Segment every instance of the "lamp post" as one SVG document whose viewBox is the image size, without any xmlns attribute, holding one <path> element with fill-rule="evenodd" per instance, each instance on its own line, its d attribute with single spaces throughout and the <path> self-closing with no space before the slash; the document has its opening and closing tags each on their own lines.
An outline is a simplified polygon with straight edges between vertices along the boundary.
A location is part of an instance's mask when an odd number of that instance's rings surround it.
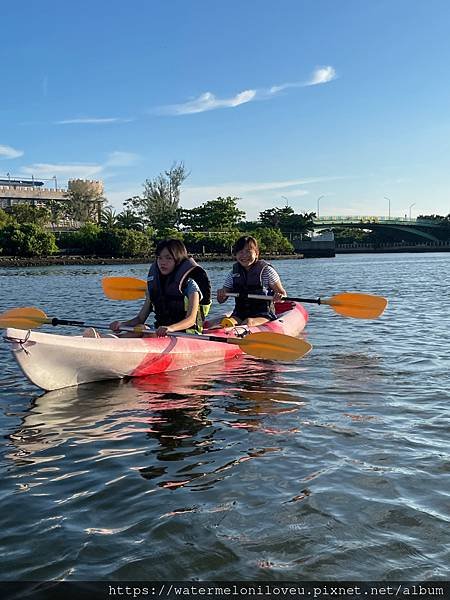
<svg viewBox="0 0 450 600">
<path fill-rule="evenodd" d="M 54 179 L 55 185 L 55 191 L 57 191 L 57 179 L 56 175 L 51 178 Z"/>
<path fill-rule="evenodd" d="M 391 215 L 391 199 L 388 197 L 384 196 L 385 199 L 388 200 L 388 218 L 390 221 Z"/>
<path fill-rule="evenodd" d="M 326 196 L 324 195 L 322 195 L 317 198 L 317 219 L 319 219 L 320 213 L 320 200 Z"/>
<path fill-rule="evenodd" d="M 413 206 L 415 206 L 416 203 L 412 203 L 409 207 L 409 219 L 411 222 L 411 210 Z"/>
</svg>

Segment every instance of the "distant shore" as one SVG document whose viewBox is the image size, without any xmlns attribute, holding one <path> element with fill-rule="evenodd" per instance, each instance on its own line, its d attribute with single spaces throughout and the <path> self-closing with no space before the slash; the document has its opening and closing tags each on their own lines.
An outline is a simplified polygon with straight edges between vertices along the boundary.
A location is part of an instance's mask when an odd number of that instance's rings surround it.
<svg viewBox="0 0 450 600">
<path fill-rule="evenodd" d="M 93 265 L 148 264 L 153 260 L 153 257 L 113 258 L 90 256 L 60 256 L 42 257 L 0 257 L 0 267 L 28 267 L 41 266 L 64 265 Z M 229 255 L 195 255 L 194 253 L 193 257 L 202 262 L 221 261 L 230 261 L 235 260 Z M 269 254 L 262 257 L 268 260 L 293 259 L 296 260 L 304 258 L 302 254 L 277 255 Z"/>
</svg>

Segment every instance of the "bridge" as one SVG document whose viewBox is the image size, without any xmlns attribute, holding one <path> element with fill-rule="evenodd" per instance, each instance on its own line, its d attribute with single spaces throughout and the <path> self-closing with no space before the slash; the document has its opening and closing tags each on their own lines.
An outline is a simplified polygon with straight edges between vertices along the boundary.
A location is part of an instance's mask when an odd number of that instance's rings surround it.
<svg viewBox="0 0 450 600">
<path fill-rule="evenodd" d="M 432 220 L 420 219 L 410 219 L 406 217 L 364 216 L 326 216 L 314 219 L 314 230 L 320 230 L 342 228 L 355 228 L 394 234 L 399 240 L 404 239 L 415 239 L 419 238 L 435 242 L 443 239 L 437 236 L 438 230 L 442 232 L 443 227 L 439 222 Z"/>
</svg>

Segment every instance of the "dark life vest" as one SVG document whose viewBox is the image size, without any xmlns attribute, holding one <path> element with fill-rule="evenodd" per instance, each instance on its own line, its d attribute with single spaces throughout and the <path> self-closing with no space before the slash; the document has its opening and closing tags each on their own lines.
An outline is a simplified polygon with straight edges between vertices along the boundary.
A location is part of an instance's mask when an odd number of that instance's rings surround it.
<svg viewBox="0 0 450 600">
<path fill-rule="evenodd" d="M 263 272 L 266 267 L 271 265 L 262 259 L 258 259 L 250 268 L 247 272 L 237 261 L 233 266 L 233 286 L 232 291 L 241 295 L 235 299 L 235 308 L 234 312 L 240 319 L 244 319 L 254 316 L 272 316 L 274 309 L 273 302 L 262 300 L 247 299 L 247 294 L 259 294 L 263 295 L 267 294 L 267 290 L 264 289 L 262 281 Z"/>
<path fill-rule="evenodd" d="M 211 285 L 207 274 L 203 268 L 199 266 L 193 258 L 184 259 L 167 277 L 162 277 L 155 261 L 151 264 L 147 279 L 148 292 L 155 314 L 155 326 L 170 325 L 183 320 L 187 314 L 187 304 L 185 300 L 184 290 L 189 278 L 194 280 L 198 285 L 203 296 L 200 302 L 200 306 L 196 324 L 193 328 L 197 331 L 201 331 L 203 321 L 209 309 L 211 302 Z"/>
</svg>

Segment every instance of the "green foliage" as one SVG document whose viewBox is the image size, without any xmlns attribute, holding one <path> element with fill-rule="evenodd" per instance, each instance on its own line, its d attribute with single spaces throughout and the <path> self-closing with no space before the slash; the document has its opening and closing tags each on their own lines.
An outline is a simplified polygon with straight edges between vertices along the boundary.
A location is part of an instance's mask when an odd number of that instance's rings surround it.
<svg viewBox="0 0 450 600">
<path fill-rule="evenodd" d="M 260 223 L 265 227 L 279 229 L 284 233 L 292 232 L 301 233 L 305 233 L 313 230 L 313 220 L 316 215 L 314 212 L 308 213 L 296 214 L 292 208 L 288 206 L 281 208 L 274 207 L 261 212 L 259 216 Z"/>
<path fill-rule="evenodd" d="M 294 252 L 294 248 L 290 241 L 287 239 L 279 229 L 275 229 L 263 227 L 257 229 L 251 234 L 257 239 L 261 253 L 273 253 L 290 254 Z"/>
<path fill-rule="evenodd" d="M 348 228 L 333 229 L 336 244 L 345 244 L 360 243 L 369 242 L 371 239 L 371 234 L 361 229 L 348 227 Z"/>
<path fill-rule="evenodd" d="M 13 219 L 19 223 L 31 223 L 43 227 L 49 223 L 51 218 L 51 212 L 46 208 L 40 207 L 36 207 L 30 204 L 17 204 L 8 209 L 8 213 Z"/>
<path fill-rule="evenodd" d="M 144 186 L 144 191 L 142 197 L 136 196 L 125 201 L 125 205 L 126 209 L 131 211 L 138 216 L 143 224 L 149 224 L 159 231 L 164 229 L 173 228 L 176 224 L 178 219 L 178 215 L 181 185 L 189 175 L 186 170 L 184 164 L 181 162 L 177 164 L 175 162 L 171 168 L 153 179 L 146 179 Z"/>
<path fill-rule="evenodd" d="M 0 209 L 0 229 L 2 228 L 11 222 L 11 217 L 7 212 L 2 209 Z"/>
<path fill-rule="evenodd" d="M 163 240 L 172 238 L 177 239 L 183 241 L 184 237 L 183 233 L 176 229 L 167 227 L 168 228 L 162 228 L 155 232 L 154 232 L 152 236 L 155 241 Z"/>
<path fill-rule="evenodd" d="M 69 190 L 65 195 L 65 199 L 61 201 L 61 211 L 64 217 L 80 223 L 95 222 L 99 220 L 101 209 L 99 208 L 105 200 L 96 190 L 86 185 Z"/>
<path fill-rule="evenodd" d="M 222 254 L 231 255 L 231 248 L 236 240 L 243 234 L 238 231 L 232 231 L 228 232 L 219 233 L 197 232 L 184 232 L 184 242 L 189 252 L 197 254 L 201 254 L 205 253 L 210 254 Z"/>
<path fill-rule="evenodd" d="M 0 230 L 0 247 L 4 255 L 13 256 L 35 257 L 48 256 L 58 251 L 54 234 L 33 223 L 23 223 L 25 224 L 11 223 Z"/>
<path fill-rule="evenodd" d="M 215 200 L 208 201 L 199 207 L 190 210 L 186 209 L 180 211 L 180 222 L 185 226 L 195 231 L 227 232 L 235 230 L 245 216 L 245 212 L 238 209 L 237 204 L 238 198 L 229 196 L 225 198 L 219 197 Z"/>
<path fill-rule="evenodd" d="M 110 205 L 101 209 L 100 214 L 100 225 L 104 228 L 112 228 L 116 226 L 117 222 L 117 217 L 116 213 Z"/>
<path fill-rule="evenodd" d="M 74 247 L 80 249 L 81 253 L 86 254 L 95 254 L 97 241 L 101 228 L 96 224 L 88 222 L 75 232 L 73 238 Z"/>
<path fill-rule="evenodd" d="M 125 257 L 142 256 L 147 256 L 152 252 L 153 246 L 150 237 L 142 232 L 134 230 L 129 230 L 121 228 L 115 228 L 113 229 L 105 229 L 100 231 L 97 237 L 95 248 L 98 255 L 103 256 Z"/>
<path fill-rule="evenodd" d="M 117 215 L 116 220 L 116 225 L 121 228 L 128 229 L 132 229 L 140 231 L 144 230 L 141 218 L 131 209 L 126 209 Z"/>
</svg>

